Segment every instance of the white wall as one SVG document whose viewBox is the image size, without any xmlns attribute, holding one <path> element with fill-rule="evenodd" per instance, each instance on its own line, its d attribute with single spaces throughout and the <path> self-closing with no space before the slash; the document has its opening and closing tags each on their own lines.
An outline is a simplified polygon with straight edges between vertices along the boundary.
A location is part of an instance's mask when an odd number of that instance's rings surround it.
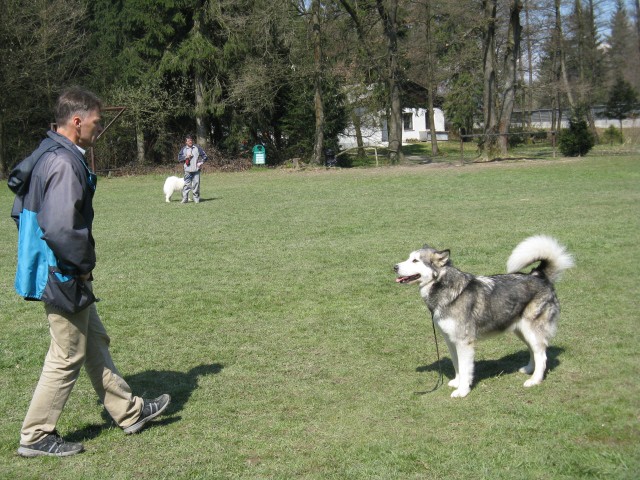
<svg viewBox="0 0 640 480">
<path fill-rule="evenodd" d="M 387 122 L 381 113 L 376 115 L 365 115 L 361 116 L 361 129 L 363 140 L 365 146 L 387 146 L 388 139 L 387 128 Z M 403 142 L 412 141 L 427 141 L 430 139 L 429 130 L 427 127 L 428 119 L 427 110 L 420 108 L 418 109 L 403 109 L 403 114 L 411 114 L 412 118 L 410 128 L 404 129 L 404 117 L 403 120 Z M 357 147 L 354 125 L 350 124 L 344 132 L 339 137 L 339 142 L 342 149 Z M 434 111 L 435 128 L 438 140 L 448 140 L 448 136 L 445 130 L 445 120 L 442 110 L 435 108 Z"/>
</svg>

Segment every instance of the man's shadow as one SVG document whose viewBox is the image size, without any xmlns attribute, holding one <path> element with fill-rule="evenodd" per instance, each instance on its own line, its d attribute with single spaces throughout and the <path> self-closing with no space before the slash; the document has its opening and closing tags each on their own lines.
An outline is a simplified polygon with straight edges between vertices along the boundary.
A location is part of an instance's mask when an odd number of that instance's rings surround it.
<svg viewBox="0 0 640 480">
<path fill-rule="evenodd" d="M 215 363 L 208 365 L 202 365 L 192 368 L 187 372 L 151 370 L 124 377 L 131 388 L 134 395 L 149 399 L 154 398 L 164 393 L 168 393 L 171 397 L 171 402 L 162 416 L 152 422 L 157 425 L 166 425 L 181 420 L 175 414 L 181 411 L 198 385 L 199 378 L 207 375 L 220 373 L 223 368 L 222 364 Z M 69 441 L 80 441 L 98 437 L 103 430 L 116 425 L 104 408 L 101 413 L 105 424 L 88 425 L 68 435 Z"/>
<path fill-rule="evenodd" d="M 480 360 L 474 362 L 474 372 L 472 389 L 476 387 L 480 382 L 486 379 L 505 374 L 509 374 L 516 373 L 522 367 L 528 364 L 530 355 L 528 350 L 523 350 L 518 352 L 505 356 L 497 360 Z M 455 370 L 452 362 L 450 358 L 441 358 L 439 362 L 437 361 L 431 364 L 422 366 L 416 368 L 416 372 L 438 372 L 442 371 L 444 378 L 444 384 L 455 377 Z M 551 346 L 547 350 L 547 367 L 546 372 L 551 371 L 558 367 L 560 363 L 559 356 L 564 352 L 564 348 Z M 421 394 L 427 392 L 418 392 Z"/>
</svg>

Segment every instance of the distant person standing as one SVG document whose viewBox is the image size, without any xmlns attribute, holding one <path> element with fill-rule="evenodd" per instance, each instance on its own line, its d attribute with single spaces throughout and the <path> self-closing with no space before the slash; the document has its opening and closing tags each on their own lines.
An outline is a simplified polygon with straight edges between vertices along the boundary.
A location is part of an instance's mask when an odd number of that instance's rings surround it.
<svg viewBox="0 0 640 480">
<path fill-rule="evenodd" d="M 25 457 L 74 455 L 83 451 L 83 444 L 65 441 L 56 431 L 56 425 L 83 366 L 101 402 L 120 428 L 127 434 L 139 432 L 148 421 L 160 415 L 168 406 L 171 398 L 166 394 L 150 400 L 135 396 L 115 366 L 109 351 L 110 339 L 97 312 L 92 284 L 96 258 L 92 226 L 94 215 L 92 203 L 98 180 L 86 163 L 85 152 L 92 147 L 102 130 L 101 117 L 102 102 L 92 93 L 77 86 L 63 92 L 58 99 L 55 109 L 57 132 L 50 131 L 37 149 L 13 169 L 7 184 L 16 195 L 11 215 L 18 226 L 18 255 L 15 289 L 25 300 L 42 300 L 49 325 L 50 345 L 39 380 L 22 426 L 18 454 Z"/>
<path fill-rule="evenodd" d="M 187 135 L 185 141 L 185 145 L 180 151 L 178 155 L 178 162 L 183 163 L 184 169 L 184 185 L 182 193 L 182 203 L 188 203 L 189 191 L 192 192 L 193 201 L 198 204 L 200 200 L 200 170 L 203 163 L 208 160 L 208 157 L 203 149 L 193 142 L 193 136 Z"/>
</svg>

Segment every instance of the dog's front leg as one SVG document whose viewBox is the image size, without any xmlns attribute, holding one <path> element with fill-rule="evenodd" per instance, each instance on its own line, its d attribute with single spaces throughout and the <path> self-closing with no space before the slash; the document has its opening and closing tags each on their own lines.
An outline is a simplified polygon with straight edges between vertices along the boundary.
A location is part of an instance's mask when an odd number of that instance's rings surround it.
<svg viewBox="0 0 640 480">
<path fill-rule="evenodd" d="M 454 367 L 455 375 L 454 379 L 450 380 L 448 383 L 448 387 L 458 388 L 459 384 L 459 373 L 458 358 L 458 354 L 456 348 L 455 343 L 449 339 L 448 335 L 444 335 L 445 339 L 450 355 Z"/>
<path fill-rule="evenodd" d="M 462 398 L 468 395 L 473 378 L 474 358 L 474 347 L 473 343 L 459 343 L 455 345 L 457 353 L 458 363 L 458 383 L 457 388 L 451 395 L 452 398 Z"/>
</svg>

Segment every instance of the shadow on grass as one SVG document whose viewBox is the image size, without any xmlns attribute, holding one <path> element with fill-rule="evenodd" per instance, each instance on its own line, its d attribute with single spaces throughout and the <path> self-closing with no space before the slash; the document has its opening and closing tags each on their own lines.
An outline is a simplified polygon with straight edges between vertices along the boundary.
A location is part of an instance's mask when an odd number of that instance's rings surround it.
<svg viewBox="0 0 640 480">
<path fill-rule="evenodd" d="M 200 199 L 200 203 L 206 202 L 219 200 L 222 197 L 210 197 L 204 198 L 206 197 L 201 197 Z M 189 202 L 192 203 L 194 202 Z"/>
<path fill-rule="evenodd" d="M 483 380 L 497 376 L 515 373 L 522 367 L 528 364 L 529 360 L 529 350 L 523 350 L 518 352 L 505 356 L 497 360 L 482 360 L 474 362 L 474 378 L 472 388 Z M 455 372 L 451 358 L 441 358 L 442 365 L 437 361 L 429 365 L 421 366 L 416 368 L 416 372 L 439 372 L 441 368 L 443 374 L 447 379 L 445 383 L 455 377 Z M 563 348 L 552 346 L 547 349 L 547 371 L 553 371 L 560 363 L 559 356 L 564 352 Z"/>
<path fill-rule="evenodd" d="M 135 395 L 148 399 L 156 397 L 167 392 L 171 397 L 171 402 L 162 416 L 148 425 L 167 425 L 179 421 L 180 417 L 172 416 L 182 410 L 193 392 L 198 386 L 199 378 L 208 375 L 221 373 L 223 364 L 214 363 L 209 365 L 200 365 L 191 369 L 187 372 L 151 370 L 124 377 Z M 99 425 L 88 425 L 81 429 L 71 433 L 67 436 L 68 440 L 76 442 L 96 438 L 106 429 L 113 428 L 115 424 L 107 412 L 103 409 L 102 416 L 106 423 Z"/>
<path fill-rule="evenodd" d="M 223 197 L 200 197 L 200 203 L 208 202 L 213 201 L 219 200 Z M 171 199 L 172 200 L 168 203 L 175 203 L 180 204 L 182 199 L 178 198 L 177 200 Z M 187 204 L 194 204 L 193 199 L 189 200 Z"/>
</svg>

